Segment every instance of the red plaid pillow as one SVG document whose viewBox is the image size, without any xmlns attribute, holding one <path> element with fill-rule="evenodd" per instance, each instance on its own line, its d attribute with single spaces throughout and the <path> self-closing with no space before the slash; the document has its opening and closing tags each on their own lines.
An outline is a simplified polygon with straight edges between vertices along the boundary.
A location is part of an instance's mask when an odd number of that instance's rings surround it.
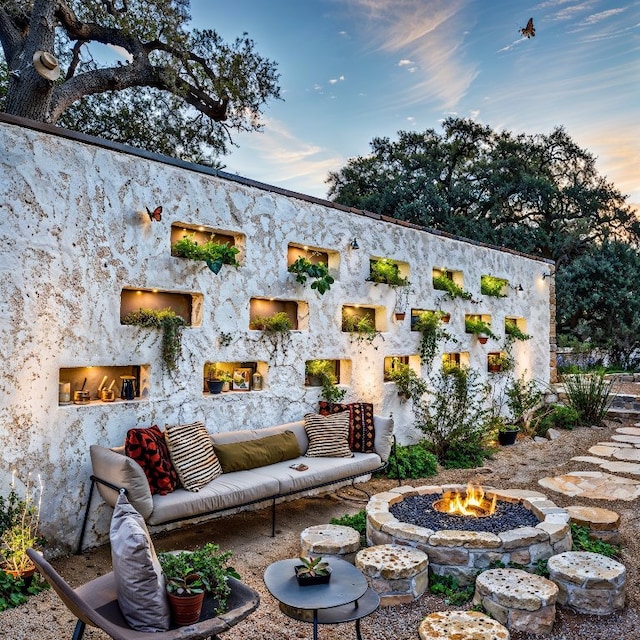
<svg viewBox="0 0 640 640">
<path fill-rule="evenodd" d="M 369 403 L 353 403 L 349 404 L 329 403 L 325 401 L 320 401 L 319 406 L 319 413 L 322 415 L 328 415 L 345 411 L 349 411 L 350 417 L 349 446 L 352 451 L 363 452 L 375 452 L 374 440 L 375 434 L 373 416 L 373 404 Z"/>
<path fill-rule="evenodd" d="M 172 464 L 164 435 L 156 424 L 148 428 L 137 428 L 128 430 L 125 442 L 125 454 L 136 461 L 143 469 L 149 483 L 151 493 L 165 495 L 172 492 L 180 485 L 178 476 Z"/>
</svg>

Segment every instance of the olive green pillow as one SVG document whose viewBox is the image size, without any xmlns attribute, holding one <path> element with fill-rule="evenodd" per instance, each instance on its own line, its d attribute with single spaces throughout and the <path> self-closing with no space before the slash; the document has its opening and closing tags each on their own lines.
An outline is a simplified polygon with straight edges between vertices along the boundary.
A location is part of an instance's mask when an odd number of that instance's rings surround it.
<svg viewBox="0 0 640 640">
<path fill-rule="evenodd" d="M 301 453 L 297 439 L 293 431 L 286 431 L 280 434 L 273 435 L 262 438 L 225 444 L 214 444 L 215 453 L 222 467 L 223 473 L 245 470 L 264 466 L 299 457 Z"/>
</svg>

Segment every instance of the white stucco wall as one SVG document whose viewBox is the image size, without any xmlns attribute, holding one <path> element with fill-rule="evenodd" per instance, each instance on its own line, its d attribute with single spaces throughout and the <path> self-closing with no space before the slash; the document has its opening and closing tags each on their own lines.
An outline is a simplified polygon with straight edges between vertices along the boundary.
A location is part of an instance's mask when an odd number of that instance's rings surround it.
<svg viewBox="0 0 640 640">
<path fill-rule="evenodd" d="M 121 445 L 129 427 L 203 420 L 210 431 L 263 427 L 297 419 L 317 408 L 319 389 L 304 387 L 304 361 L 315 358 L 351 360 L 351 381 L 345 401 L 373 401 L 377 414 L 394 414 L 399 442 L 415 440 L 410 404 L 400 402 L 393 384 L 383 382 L 384 356 L 417 354 L 419 334 L 410 331 L 409 318 L 399 324 L 393 317 L 395 295 L 391 287 L 368 283 L 369 257 L 387 257 L 409 263 L 412 289 L 408 308 L 442 308 L 453 313 L 449 328 L 462 342 L 447 351 L 469 351 L 471 366 L 486 372 L 486 352 L 499 350 L 499 344 L 481 345 L 464 331 L 464 313 L 490 314 L 497 334 L 507 315 L 525 317 L 532 340 L 516 344 L 518 370 L 544 382 L 549 380 L 550 280 L 541 278 L 551 265 L 528 257 L 446 237 L 307 200 L 174 165 L 10 124 L 0 121 L 0 339 L 2 395 L 0 399 L 0 495 L 6 495 L 12 468 L 23 478 L 28 471 L 41 474 L 44 485 L 42 528 L 48 539 L 61 546 L 75 545 L 88 492 L 89 444 Z M 120 295 L 123 287 L 202 293 L 202 325 L 184 330 L 182 357 L 174 377 L 162 369 L 158 335 L 119 323 Z M 133 364 L 149 365 L 149 394 L 140 402 L 58 406 L 58 382 L 61 367 L 120 366 Z M 226 267 L 215 277 L 204 264 L 171 257 L 169 235 L 172 221 L 245 234 L 244 262 L 238 270 Z M 251 296 L 308 302 L 308 329 L 293 332 L 288 350 L 274 358 L 258 332 L 247 330 Z M 291 242 L 338 251 L 341 257 L 335 283 L 323 297 L 296 282 L 286 267 L 287 244 Z M 208 360 L 268 362 L 264 391 L 213 396 L 202 394 L 202 367 Z M 384 307 L 387 331 L 371 346 L 360 347 L 339 330 L 342 304 Z M 466 287 L 480 303 L 462 301 L 438 303 L 443 294 L 432 287 L 432 267 L 463 271 Z M 524 290 L 500 300 L 480 295 L 480 275 L 504 277 Z M 104 540 L 109 511 L 96 497 L 87 538 L 89 544 Z M 144 209 L 163 205 L 163 221 L 151 223 Z M 233 333 L 231 345 L 219 347 L 220 332 Z M 358 238 L 359 250 L 347 248 L 353 237 Z"/>
</svg>

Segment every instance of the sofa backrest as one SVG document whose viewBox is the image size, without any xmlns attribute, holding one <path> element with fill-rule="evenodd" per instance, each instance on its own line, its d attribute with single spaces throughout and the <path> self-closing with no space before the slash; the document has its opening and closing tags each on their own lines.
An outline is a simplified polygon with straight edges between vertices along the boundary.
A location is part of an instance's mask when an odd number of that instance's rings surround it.
<svg viewBox="0 0 640 640">
<path fill-rule="evenodd" d="M 249 440 L 256 440 L 287 431 L 292 431 L 295 435 L 302 453 L 306 452 L 309 442 L 304 426 L 304 421 L 298 421 L 260 429 L 236 430 L 238 431 L 212 433 L 211 437 L 214 445 L 227 444 Z"/>
</svg>

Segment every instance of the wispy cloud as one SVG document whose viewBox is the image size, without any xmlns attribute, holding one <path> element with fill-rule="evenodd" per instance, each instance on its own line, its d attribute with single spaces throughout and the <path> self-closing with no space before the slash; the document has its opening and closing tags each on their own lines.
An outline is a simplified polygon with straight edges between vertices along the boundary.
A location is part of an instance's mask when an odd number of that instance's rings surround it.
<svg viewBox="0 0 640 640">
<path fill-rule="evenodd" d="M 466 28 L 461 13 L 470 0 L 433 0 L 426 2 L 419 0 L 350 0 L 350 6 L 363 15 L 365 27 L 369 29 L 368 38 L 376 48 L 383 51 L 405 54 L 402 60 L 415 61 L 414 70 L 416 78 L 410 96 L 401 96 L 405 103 L 423 102 L 425 96 L 429 96 L 443 108 L 453 107 L 467 91 L 478 72 L 476 63 L 465 59 L 462 45 Z"/>
</svg>

